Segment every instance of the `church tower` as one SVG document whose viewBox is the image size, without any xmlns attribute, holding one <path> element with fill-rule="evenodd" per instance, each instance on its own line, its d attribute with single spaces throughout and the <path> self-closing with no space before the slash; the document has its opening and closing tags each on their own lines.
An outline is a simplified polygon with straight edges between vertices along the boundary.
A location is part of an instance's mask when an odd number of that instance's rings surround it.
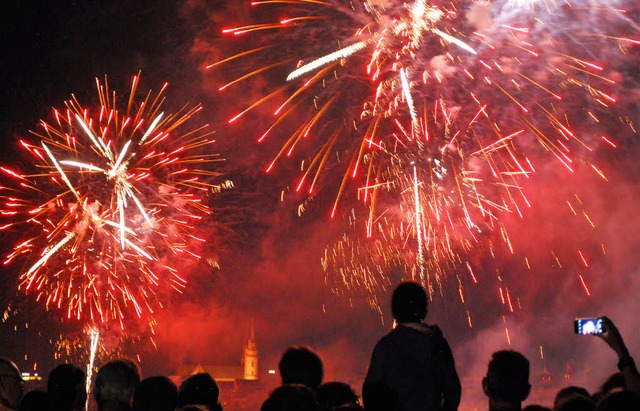
<svg viewBox="0 0 640 411">
<path fill-rule="evenodd" d="M 253 320 L 251 326 L 250 336 L 245 347 L 243 351 L 243 359 L 242 363 L 244 372 L 244 380 L 258 380 L 258 351 L 255 339 Z"/>
</svg>

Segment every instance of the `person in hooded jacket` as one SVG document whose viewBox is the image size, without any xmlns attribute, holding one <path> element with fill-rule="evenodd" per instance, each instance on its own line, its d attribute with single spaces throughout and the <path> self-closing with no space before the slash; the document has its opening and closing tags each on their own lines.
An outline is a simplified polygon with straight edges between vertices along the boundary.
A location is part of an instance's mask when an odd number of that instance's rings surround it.
<svg viewBox="0 0 640 411">
<path fill-rule="evenodd" d="M 394 291 L 392 297 L 392 313 L 397 325 L 390 333 L 380 339 L 374 348 L 371 360 L 363 386 L 363 399 L 365 410 L 375 408 L 380 401 L 377 397 L 382 386 L 396 398 L 398 411 L 425 411 L 436 410 L 453 411 L 458 409 L 461 396 L 461 387 L 452 352 L 447 341 L 438 327 L 423 322 L 427 314 L 427 298 L 424 288 L 416 282 L 407 281 L 400 284 Z"/>
</svg>

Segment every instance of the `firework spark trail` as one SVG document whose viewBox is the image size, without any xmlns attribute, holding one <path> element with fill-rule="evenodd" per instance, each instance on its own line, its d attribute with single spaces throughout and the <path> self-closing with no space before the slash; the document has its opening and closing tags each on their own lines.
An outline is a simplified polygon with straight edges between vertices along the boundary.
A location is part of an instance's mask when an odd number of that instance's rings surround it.
<svg viewBox="0 0 640 411">
<path fill-rule="evenodd" d="M 89 360 L 87 364 L 86 371 L 86 382 L 85 391 L 87 394 L 87 399 L 85 403 L 85 410 L 89 410 L 89 400 L 91 397 L 91 390 L 93 371 L 100 335 L 99 331 L 95 328 L 91 328 L 90 333 L 89 356 Z"/>
<path fill-rule="evenodd" d="M 34 140 L 21 140 L 20 145 L 32 157 L 33 171 L 18 171 L 17 167 L 6 165 L 0 168 L 3 178 L 1 215 L 6 222 L 1 228 L 20 238 L 5 259 L 5 266 L 19 260 L 27 265 L 19 277 L 19 290 L 34 294 L 48 306 L 64 310 L 67 317 L 98 325 L 119 324 L 123 330 L 126 318 L 151 318 L 155 310 L 163 305 L 161 297 L 170 290 L 181 291 L 187 282 L 175 267 L 177 262 L 197 257 L 195 245 L 205 240 L 195 235 L 194 226 L 210 213 L 205 200 L 213 188 L 212 181 L 219 174 L 211 169 L 212 163 L 221 160 L 210 148 L 214 141 L 206 127 L 186 128 L 185 124 L 201 107 L 185 108 L 170 116 L 161 111 L 166 85 L 155 95 L 150 92 L 136 103 L 138 76 L 134 76 L 127 106 L 116 105 L 116 94 L 110 90 L 107 83 L 96 80 L 99 102 L 97 108 L 84 108 L 75 97 L 68 101 L 64 110 L 53 109 L 53 122 L 41 121 L 41 130 L 32 132 Z"/>
<path fill-rule="evenodd" d="M 415 222 L 417 242 L 417 259 L 416 264 L 419 268 L 420 280 L 424 282 L 424 255 L 423 244 L 421 212 L 422 208 L 420 202 L 419 187 L 420 183 L 418 179 L 417 166 L 413 163 L 413 175 L 414 179 L 413 183 L 413 187 L 415 210 Z"/>
<path fill-rule="evenodd" d="M 268 52 L 251 54 L 244 65 L 233 59 L 243 83 L 266 72 L 248 66 L 277 67 L 276 75 L 286 61 L 298 61 L 297 68 L 290 70 L 287 84 L 282 76 L 277 89 L 233 117 L 234 121 L 260 105 L 274 105 L 277 119 L 259 141 L 277 138 L 275 127 L 288 137 L 267 170 L 285 157 L 300 158 L 304 175 L 296 187 L 303 191 L 305 182 L 311 180 L 310 194 L 321 174 L 333 178 L 337 169 L 344 170 L 332 216 L 349 179 L 359 182 L 358 196 L 370 207 L 366 224 L 367 237 L 371 237 L 374 220 L 392 215 L 408 220 L 391 222 L 386 227 L 401 227 L 394 240 L 408 242 L 407 227 L 419 228 L 410 222 L 420 213 L 425 224 L 424 233 L 412 233 L 433 250 L 427 253 L 428 264 L 440 267 L 446 254 L 458 268 L 461 254 L 479 242 L 476 233 L 496 230 L 510 250 L 512 245 L 498 218 L 505 213 L 520 215 L 530 204 L 521 183 L 549 163 L 573 172 L 590 161 L 591 152 L 610 141 L 609 125 L 620 122 L 636 132 L 632 124 L 614 110 L 622 82 L 631 80 L 620 68 L 637 43 L 638 31 L 631 14 L 638 12 L 637 5 L 627 1 L 618 2 L 575 0 L 563 5 L 540 1 L 443 2 L 413 1 L 299 1 L 251 3 L 275 18 L 272 22 L 227 30 L 235 36 L 250 36 L 255 29 L 269 45 Z M 421 179 L 422 211 L 406 212 L 415 201 L 402 195 L 413 185 L 410 163 L 416 162 Z M 391 187 L 395 192 L 390 203 L 373 199 Z M 599 177 L 607 178 L 596 166 L 589 166 Z M 430 268 L 437 278 L 446 270 Z M 368 289 L 376 281 L 362 279 Z M 338 261 L 337 271 L 345 269 Z"/>
</svg>

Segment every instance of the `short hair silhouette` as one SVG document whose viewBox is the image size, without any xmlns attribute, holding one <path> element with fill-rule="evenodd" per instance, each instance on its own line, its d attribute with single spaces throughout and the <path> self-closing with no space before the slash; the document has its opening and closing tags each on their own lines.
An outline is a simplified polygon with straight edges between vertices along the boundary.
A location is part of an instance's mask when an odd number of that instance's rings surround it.
<svg viewBox="0 0 640 411">
<path fill-rule="evenodd" d="M 492 399 L 498 401 L 514 403 L 520 403 L 527 397 L 530 391 L 529 375 L 530 369 L 530 365 L 528 359 L 519 352 L 511 350 L 504 350 L 493 353 L 492 357 L 488 365 L 488 370 L 484 382 L 486 394 Z"/>
<path fill-rule="evenodd" d="M 318 387 L 322 382 L 323 376 L 323 365 L 321 359 L 314 351 L 307 347 L 301 346 L 294 346 L 289 348 L 284 352 L 279 364 L 279 368 L 282 384 L 300 384 L 305 385 L 314 389 Z"/>
<path fill-rule="evenodd" d="M 596 404 L 596 411 L 636 411 L 640 410 L 640 396 L 636 393 L 617 388 L 604 395 Z"/>
<path fill-rule="evenodd" d="M 618 371 L 610 375 L 605 381 L 600 388 L 600 390 L 593 395 L 594 400 L 597 402 L 609 392 L 616 389 L 624 389 L 624 377 L 622 373 Z"/>
<path fill-rule="evenodd" d="M 285 384 L 275 389 L 264 402 L 259 410 L 264 411 L 317 411 L 317 406 L 316 398 L 313 390 L 308 386 L 300 384 Z"/>
<path fill-rule="evenodd" d="M 24 393 L 23 386 L 24 381 L 18 368 L 14 362 L 4 357 L 0 357 L 0 403 L 12 409 L 17 409 Z"/>
<path fill-rule="evenodd" d="M 316 395 L 318 404 L 326 409 L 331 409 L 348 404 L 357 404 L 359 399 L 359 398 L 351 386 L 343 382 L 328 382 L 320 385 L 316 390 Z"/>
<path fill-rule="evenodd" d="M 79 410 L 84 408 L 87 397 L 86 388 L 86 377 L 84 371 L 72 364 L 60 364 L 53 369 L 49 374 L 47 380 L 47 391 L 52 408 L 57 411 Z"/>
<path fill-rule="evenodd" d="M 398 323 L 419 322 L 425 318 L 427 313 L 427 297 L 424 288 L 416 282 L 411 281 L 407 281 L 400 284 L 394 291 L 392 297 L 392 314 L 394 318 Z"/>
<path fill-rule="evenodd" d="M 18 411 L 58 411 L 58 409 L 54 408 L 50 405 L 48 393 L 38 390 L 32 390 L 24 395 L 22 399 L 18 408 Z"/>
<path fill-rule="evenodd" d="M 135 392 L 133 402 L 133 411 L 173 411 L 177 405 L 177 400 L 178 390 L 175 384 L 168 378 L 164 376 L 154 376 L 143 379 Z"/>
<path fill-rule="evenodd" d="M 122 408 L 130 408 L 134 394 L 140 382 L 140 374 L 137 366 L 131 360 L 125 359 L 117 359 L 108 362 L 99 369 L 96 378 L 93 392 L 99 409 L 108 403 L 117 404 Z"/>
<path fill-rule="evenodd" d="M 556 395 L 554 399 L 554 409 L 558 403 L 566 399 L 574 396 L 579 395 L 587 397 L 591 397 L 587 389 L 582 387 L 576 386 L 568 386 L 559 390 Z"/>
<path fill-rule="evenodd" d="M 178 409 L 190 405 L 205 405 L 212 411 L 221 411 L 222 408 L 219 402 L 219 396 L 220 392 L 217 384 L 213 378 L 209 373 L 197 373 L 189 377 L 182 382 L 178 390 L 177 403 Z"/>
<path fill-rule="evenodd" d="M 595 406 L 595 402 L 586 388 L 577 386 L 568 386 L 559 390 L 555 396 L 553 406 L 554 410 L 557 409 L 560 404 L 565 402 L 570 399 L 577 396 L 581 397 L 585 397 L 589 399 Z"/>
<path fill-rule="evenodd" d="M 596 404 L 594 400 L 590 397 L 586 397 L 579 394 L 575 394 L 575 395 L 567 397 L 558 402 L 556 406 L 554 407 L 554 411 L 594 411 Z"/>
</svg>

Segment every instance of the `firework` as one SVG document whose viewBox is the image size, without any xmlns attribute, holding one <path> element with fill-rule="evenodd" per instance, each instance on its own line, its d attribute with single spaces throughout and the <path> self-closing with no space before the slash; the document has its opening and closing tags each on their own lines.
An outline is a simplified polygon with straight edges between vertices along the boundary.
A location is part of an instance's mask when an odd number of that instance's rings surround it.
<svg viewBox="0 0 640 411">
<path fill-rule="evenodd" d="M 349 180 L 354 180 L 359 199 L 369 208 L 359 235 L 390 245 L 378 253 L 369 245 L 346 254 L 364 257 L 363 272 L 370 272 L 377 255 L 408 257 L 389 239 L 394 231 L 396 240 L 413 248 L 410 266 L 415 276 L 428 283 L 425 267 L 435 279 L 451 265 L 467 269 L 461 256 L 479 243 L 487 231 L 496 232 L 509 249 L 511 244 L 499 217 L 505 214 L 522 216 L 522 209 L 531 206 L 522 185 L 540 168 L 560 167 L 571 173 L 585 167 L 601 178 L 607 178 L 591 159 L 598 148 L 616 146 L 611 126 L 621 129 L 618 135 L 635 133 L 635 125 L 614 108 L 624 84 L 634 80 L 626 67 L 638 44 L 637 7 L 632 3 L 578 0 L 560 3 L 544 1 L 399 1 L 393 0 L 345 1 L 339 0 L 252 1 L 266 21 L 225 30 L 229 36 L 263 40 L 258 46 L 211 66 L 239 72 L 236 78 L 219 88 L 223 90 L 261 75 L 277 85 L 230 119 L 231 124 L 259 107 L 271 107 L 276 119 L 258 139 L 261 143 L 286 136 L 274 158 L 266 167 L 268 171 L 287 156 L 300 159 L 302 174 L 295 188 L 313 194 L 321 178 L 330 185 L 337 175 L 338 194 L 331 212 L 333 217 Z M 379 280 L 353 278 L 367 287 Z M 383 219 L 390 222 L 378 231 L 373 227 Z M 346 260 L 337 258 L 338 272 Z M 362 244 L 351 237 L 350 247 Z"/>
<path fill-rule="evenodd" d="M 322 262 L 326 275 L 326 281 L 338 295 L 344 294 L 343 287 L 353 294 L 363 291 L 371 306 L 379 311 L 378 294 L 402 279 L 412 278 L 423 282 L 431 298 L 437 293 L 441 295 L 445 293 L 444 279 L 456 273 L 459 298 L 464 301 L 464 282 L 478 283 L 471 262 L 475 250 L 499 250 L 508 252 L 511 247 L 509 237 L 503 223 L 494 215 L 505 205 L 489 203 L 483 196 L 482 181 L 475 181 L 462 175 L 447 176 L 448 171 L 459 172 L 457 168 L 446 167 L 437 159 L 429 165 L 414 163 L 408 165 L 406 169 L 393 165 L 379 176 L 386 183 L 373 187 L 361 187 L 360 192 L 370 190 L 372 198 L 369 207 L 352 208 L 348 218 L 348 228 L 341 238 L 326 249 Z M 481 216 L 483 202 L 487 211 Z M 451 164 L 455 160 L 454 156 L 449 158 Z"/>
<path fill-rule="evenodd" d="M 437 160 L 444 164 L 447 151 L 457 151 L 463 156 L 461 174 L 477 173 L 481 168 L 502 182 L 502 187 L 514 187 L 513 180 L 527 177 L 536 170 L 528 151 L 549 153 L 556 163 L 572 171 L 576 168 L 574 154 L 613 142 L 606 132 L 597 129 L 616 101 L 612 94 L 620 73 L 597 62 L 588 49 L 623 50 L 619 53 L 610 52 L 611 62 L 639 42 L 628 35 L 637 31 L 625 10 L 596 4 L 576 2 L 570 8 L 538 2 L 494 2 L 483 5 L 472 2 L 382 1 L 345 2 L 323 1 L 252 2 L 253 7 L 274 8 L 264 15 L 294 15 L 269 22 L 224 30 L 231 35 L 242 37 L 256 32 L 273 44 L 244 52 L 222 62 L 231 71 L 246 68 L 237 59 L 250 58 L 265 64 L 222 86 L 222 90 L 270 70 L 277 76 L 283 68 L 298 62 L 278 87 L 229 120 L 234 123 L 255 107 L 272 103 L 277 120 L 258 140 L 263 142 L 281 126 L 288 138 L 266 170 L 271 170 L 280 158 L 293 155 L 304 145 L 311 146 L 301 152 L 303 174 L 295 188 L 313 193 L 322 171 L 333 172 L 333 157 L 343 164 L 344 179 L 370 176 L 365 164 L 378 164 L 368 157 L 381 156 L 388 160 L 403 157 L 409 161 Z M 615 20 L 620 36 L 604 35 L 598 32 L 566 32 L 567 22 L 579 18 L 583 21 Z M 513 211 L 518 207 L 512 193 L 487 195 L 496 204 L 502 203 L 500 196 L 510 197 L 507 208 Z M 287 119 L 301 116 L 304 120 L 291 131 L 286 128 Z M 263 34 L 278 29 L 282 35 Z M 591 123 L 586 133 L 585 118 Z"/>
<path fill-rule="evenodd" d="M 198 257 L 195 245 L 204 241 L 193 227 L 210 213 L 205 199 L 212 188 L 210 181 L 218 174 L 210 169 L 210 164 L 220 158 L 210 151 L 213 140 L 206 126 L 191 128 L 186 124 L 202 107 L 185 107 L 174 114 L 163 113 L 162 107 L 166 85 L 156 94 L 149 92 L 140 101 L 136 99 L 139 76 L 134 76 L 128 100 L 118 101 L 106 82 L 96 80 L 99 102 L 96 108 L 84 108 L 75 96 L 65 103 L 66 109 L 54 109 L 51 121 L 42 121 L 38 130 L 31 132 L 32 138 L 20 140 L 19 144 L 30 157 L 26 166 L 6 165 L 0 167 L 6 184 L 2 189 L 2 229 L 18 239 L 5 259 L 4 264 L 23 263 L 17 287 L 26 293 L 33 294 L 49 308 L 58 308 L 68 317 L 98 325 L 117 323 L 123 328 L 125 318 L 150 318 L 156 309 L 162 306 L 161 295 L 169 290 L 181 291 L 187 284 L 178 262 Z"/>
</svg>

